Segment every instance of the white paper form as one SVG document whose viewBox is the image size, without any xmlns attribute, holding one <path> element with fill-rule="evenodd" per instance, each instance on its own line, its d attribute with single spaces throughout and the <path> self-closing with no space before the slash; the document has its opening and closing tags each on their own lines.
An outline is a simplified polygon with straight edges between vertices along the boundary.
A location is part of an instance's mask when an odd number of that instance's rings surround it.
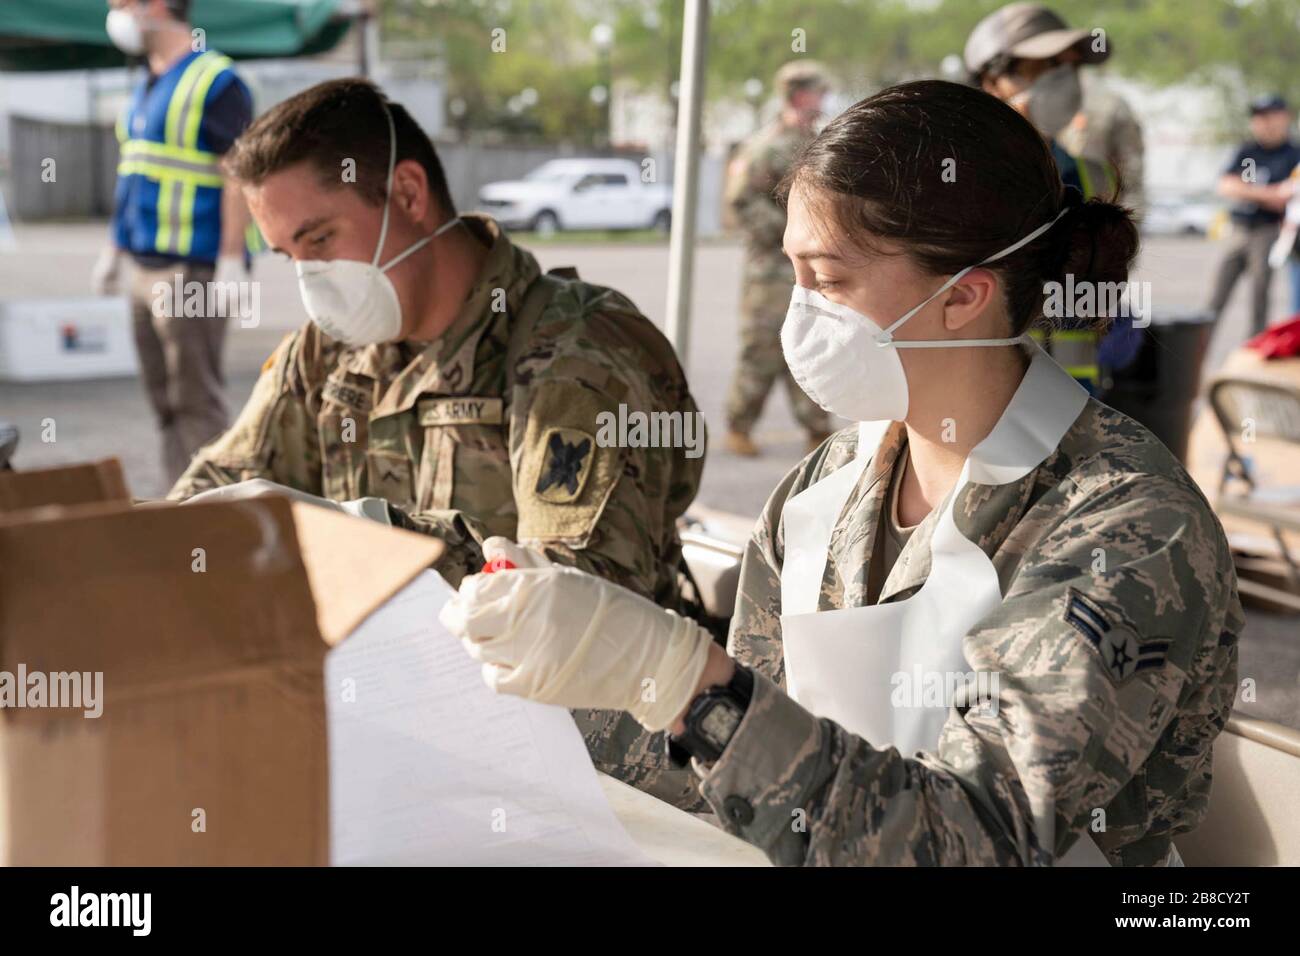
<svg viewBox="0 0 1300 956">
<path fill-rule="evenodd" d="M 441 625 L 437 613 L 454 591 L 434 572 L 426 571 L 363 622 L 359 628 L 327 654 L 325 668 L 330 775 L 331 863 L 340 865 L 644 865 L 652 862 L 637 848 L 615 816 L 603 794 L 581 736 L 566 710 L 495 693 L 483 683 L 479 666 Z"/>
</svg>

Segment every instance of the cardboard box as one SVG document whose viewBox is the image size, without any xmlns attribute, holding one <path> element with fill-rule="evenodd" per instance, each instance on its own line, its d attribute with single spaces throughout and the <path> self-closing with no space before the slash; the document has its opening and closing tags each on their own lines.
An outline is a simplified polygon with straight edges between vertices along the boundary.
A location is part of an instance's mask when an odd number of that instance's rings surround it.
<svg viewBox="0 0 1300 956">
<path fill-rule="evenodd" d="M 100 673 L 102 716 L 86 717 L 83 708 L 7 707 L 0 711 L 0 863 L 12 865 L 288 865 L 328 863 L 329 821 L 325 708 L 322 675 L 325 652 L 442 554 L 437 540 L 274 497 L 238 502 L 135 508 L 115 502 L 33 510 L 0 517 L 0 673 L 81 674 L 88 689 Z"/>
<path fill-rule="evenodd" d="M 324 865 L 330 858 L 328 717 L 323 680 L 326 653 L 440 556 L 441 542 L 279 498 L 181 506 L 155 502 L 133 509 L 116 460 L 0 477 L 0 570 L 0 852 L 0 865 Z M 768 865 L 761 851 L 645 793 L 602 775 L 603 794 L 632 839 L 650 858 L 672 866 Z M 38 674 L 44 678 L 48 697 L 59 672 L 94 690 L 96 673 L 104 675 L 94 700 L 60 708 L 17 707 L 2 698 L 6 675 L 12 692 Z"/>
<path fill-rule="evenodd" d="M 116 458 L 109 458 L 97 462 L 31 471 L 0 471 L 0 513 L 8 513 L 51 505 L 70 505 L 113 501 L 129 503 L 130 497 L 120 463 Z"/>
</svg>

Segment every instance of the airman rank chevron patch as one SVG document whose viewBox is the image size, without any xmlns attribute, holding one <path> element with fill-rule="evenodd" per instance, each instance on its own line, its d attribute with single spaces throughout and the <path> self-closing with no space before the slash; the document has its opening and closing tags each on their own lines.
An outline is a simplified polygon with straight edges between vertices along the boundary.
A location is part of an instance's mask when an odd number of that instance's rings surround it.
<svg viewBox="0 0 1300 956">
<path fill-rule="evenodd" d="M 1139 671 L 1163 666 L 1171 643 L 1168 639 L 1155 639 L 1140 641 L 1126 626 L 1113 626 L 1104 608 L 1071 587 L 1068 591 L 1064 620 L 1086 639 L 1088 643 L 1100 657 L 1107 675 L 1113 683 L 1122 683 Z"/>
</svg>

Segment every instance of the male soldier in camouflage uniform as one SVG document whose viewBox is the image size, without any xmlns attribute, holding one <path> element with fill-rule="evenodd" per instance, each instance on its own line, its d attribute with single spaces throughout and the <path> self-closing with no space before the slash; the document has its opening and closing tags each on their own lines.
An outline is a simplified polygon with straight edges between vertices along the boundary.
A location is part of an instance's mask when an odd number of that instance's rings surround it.
<svg viewBox="0 0 1300 956">
<path fill-rule="evenodd" d="M 704 460 L 669 447 L 601 447 L 598 416 L 620 410 L 696 415 L 698 411 L 671 345 L 628 299 L 614 290 L 540 274 L 535 257 L 514 245 L 487 216 L 463 216 L 459 225 L 387 272 L 402 306 L 402 332 L 398 339 L 350 348 L 309 322 L 286 338 L 269 359 L 240 418 L 226 433 L 198 453 L 169 496 L 180 501 L 218 488 L 217 498 L 262 492 L 268 483 L 337 502 L 366 499 L 392 524 L 438 537 L 447 549 L 435 567 L 452 586 L 483 565 L 481 542 L 498 534 L 532 544 L 558 562 L 582 568 L 671 608 L 682 607 L 678 584 L 682 552 L 674 523 L 697 494 Z M 369 259 L 378 243 L 391 138 L 381 93 L 367 82 L 353 79 L 320 84 L 268 111 L 236 144 L 227 163 L 270 245 L 298 260 Z M 381 264 L 456 215 L 432 144 L 400 105 L 391 103 L 397 159 L 388 201 L 391 218 Z M 671 800 L 692 787 L 683 772 L 659 773 L 667 766 L 662 737 L 650 738 L 624 713 L 590 711 L 575 713 L 597 766 Z M 354 186 L 335 178 L 352 163 Z"/>
<path fill-rule="evenodd" d="M 734 453 L 748 457 L 759 454 L 750 434 L 775 381 L 783 381 L 796 417 L 807 433 L 810 451 L 829 434 L 829 417 L 797 385 L 786 366 L 780 343 L 780 329 L 786 315 L 795 272 L 780 248 L 787 218 L 774 193 L 800 148 L 812 139 L 827 85 L 821 66 L 809 61 L 792 61 L 776 73 L 776 86 L 784 105 L 779 117 L 744 144 L 729 170 L 727 200 L 745 234 L 745 259 L 743 277 L 740 355 L 727 400 L 727 448 Z"/>
<path fill-rule="evenodd" d="M 990 555 L 1006 598 L 962 642 L 971 670 L 1001 675 L 998 713 L 969 711 L 948 720 L 934 753 L 906 754 L 879 748 L 802 708 L 785 694 L 780 578 L 785 548 L 781 517 L 786 501 L 855 458 L 858 429 L 846 429 L 789 474 L 772 495 L 746 552 L 729 652 L 757 673 L 752 702 L 722 756 L 702 777 L 702 792 L 728 829 L 756 843 L 779 864 L 864 864 L 884 865 L 1043 864 L 1060 858 L 1104 807 L 1105 830 L 1092 835 L 1112 865 L 1155 865 L 1165 860 L 1173 838 L 1196 827 L 1206 812 L 1213 742 L 1225 724 L 1236 694 L 1237 639 L 1244 624 L 1228 543 L 1201 492 L 1164 447 L 1133 421 L 1092 399 L 1051 456 L 1022 479 L 998 486 L 971 484 L 961 490 L 953 513 L 962 535 Z M 907 441 L 904 425 L 894 422 L 856 487 L 833 534 L 818 611 L 868 605 L 866 568 L 876 545 L 890 474 Z M 897 602 L 913 596 L 930 574 L 930 543 L 941 508 L 914 529 L 879 592 L 879 602 Z M 803 831 L 790 825 L 798 809 L 809 823 Z"/>
</svg>

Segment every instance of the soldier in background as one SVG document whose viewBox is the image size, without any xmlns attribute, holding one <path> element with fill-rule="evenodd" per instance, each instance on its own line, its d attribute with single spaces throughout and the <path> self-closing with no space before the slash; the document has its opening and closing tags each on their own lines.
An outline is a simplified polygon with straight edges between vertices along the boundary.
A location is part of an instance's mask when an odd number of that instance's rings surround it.
<svg viewBox="0 0 1300 956">
<path fill-rule="evenodd" d="M 780 115 L 743 145 L 729 169 L 727 201 L 745 235 L 740 355 L 727 400 L 727 448 L 735 454 L 751 457 L 759 453 L 750 434 L 773 384 L 779 379 L 784 383 L 796 417 L 807 433 L 810 451 L 829 435 L 829 418 L 792 379 L 782 354 L 780 335 L 794 281 L 794 270 L 781 250 L 786 221 L 785 212 L 773 194 L 800 149 L 814 137 L 814 123 L 820 115 L 827 84 L 823 68 L 809 60 L 787 63 L 776 73 L 775 84 L 783 104 Z"/>
<path fill-rule="evenodd" d="M 1111 165 L 1072 153 L 1063 146 L 1059 139 L 1084 102 L 1079 67 L 1106 62 L 1112 49 L 1087 28 L 1071 28 L 1058 14 L 1041 4 L 1013 3 L 994 11 L 979 22 L 969 35 L 963 56 L 972 83 L 1009 104 L 1033 123 L 1050 147 L 1064 183 L 1080 190 L 1085 198 L 1114 198 L 1115 172 Z"/>
<path fill-rule="evenodd" d="M 1083 74 L 1084 105 L 1059 137 L 1061 145 L 1069 154 L 1113 167 L 1117 174 L 1120 188 L 1118 202 L 1132 209 L 1139 220 L 1145 211 L 1144 174 L 1144 145 L 1141 127 L 1129 103 L 1115 91 L 1096 78 Z"/>
</svg>

